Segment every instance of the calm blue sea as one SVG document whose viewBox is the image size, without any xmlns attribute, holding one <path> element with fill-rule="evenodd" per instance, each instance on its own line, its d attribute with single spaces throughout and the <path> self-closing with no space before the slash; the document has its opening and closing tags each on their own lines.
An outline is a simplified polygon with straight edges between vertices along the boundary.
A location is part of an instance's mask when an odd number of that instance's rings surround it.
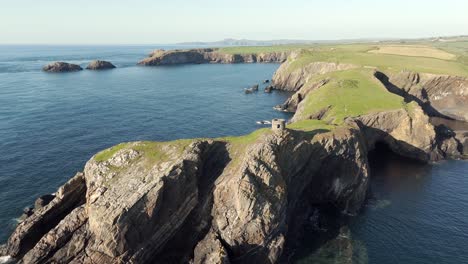
<svg viewBox="0 0 468 264">
<path fill-rule="evenodd" d="M 24 207 L 30 206 L 38 195 L 53 192 L 78 171 L 82 170 L 85 163 L 96 152 L 122 142 L 141 140 L 151 140 L 162 141 L 182 138 L 211 137 L 246 134 L 258 128 L 255 122 L 276 117 L 289 118 L 288 114 L 273 110 L 273 106 L 284 102 L 289 95 L 284 92 L 244 94 L 243 88 L 271 78 L 278 64 L 194 65 L 163 67 L 148 67 L 136 66 L 137 62 L 145 57 L 154 47 L 137 46 L 85 47 L 61 46 L 0 46 L 0 157 L 0 242 L 4 242 L 16 223 L 14 219 L 20 216 Z M 43 73 L 40 68 L 49 62 L 59 60 L 77 63 L 84 66 L 92 59 L 104 59 L 115 63 L 117 69 L 97 72 L 84 70 L 80 72 L 57 74 Z"/>
<path fill-rule="evenodd" d="M 288 114 L 273 111 L 272 107 L 284 101 L 290 94 L 279 92 L 244 95 L 243 88 L 270 78 L 279 65 L 273 64 L 198 65 L 162 67 L 141 67 L 134 65 L 155 47 L 151 46 L 0 46 L 0 168 L 0 243 L 5 242 L 23 208 L 31 205 L 37 196 L 53 192 L 76 172 L 81 170 L 86 161 L 96 152 L 121 142 L 140 140 L 169 140 L 181 138 L 210 137 L 246 134 L 258 128 L 255 121 L 277 117 L 290 118 Z M 361 215 L 352 219 L 350 227 L 359 252 L 365 252 L 365 257 L 355 261 L 361 263 L 468 263 L 468 162 L 450 161 L 434 165 L 416 165 L 390 157 L 386 162 L 374 164 L 372 187 L 374 197 Z M 97 72 L 88 71 L 60 74 L 41 73 L 41 67 L 49 62 L 59 60 L 77 63 L 84 66 L 92 59 L 102 59 L 112 61 L 118 68 L 113 70 Z"/>
</svg>

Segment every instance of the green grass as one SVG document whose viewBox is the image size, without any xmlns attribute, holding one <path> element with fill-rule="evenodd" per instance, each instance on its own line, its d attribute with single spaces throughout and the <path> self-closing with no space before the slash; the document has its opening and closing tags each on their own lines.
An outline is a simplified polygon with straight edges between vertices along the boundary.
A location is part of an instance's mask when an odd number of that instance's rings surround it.
<svg viewBox="0 0 468 264">
<path fill-rule="evenodd" d="M 333 130 L 337 127 L 334 125 L 329 124 L 323 120 L 300 120 L 302 121 L 295 122 L 287 126 L 288 129 L 297 130 L 307 132 L 324 131 L 328 132 Z"/>
<path fill-rule="evenodd" d="M 362 67 L 367 66 L 375 67 L 382 70 L 399 71 L 404 70 L 408 70 L 427 73 L 442 74 L 448 74 L 462 76 L 468 76 L 468 66 L 458 61 L 421 57 L 414 57 L 398 55 L 383 54 L 369 53 L 368 51 L 376 49 L 376 46 L 366 45 L 342 45 L 344 46 L 327 47 L 323 47 L 310 50 L 303 50 L 298 58 L 289 65 L 289 70 L 293 71 L 314 62 L 324 62 L 345 63 L 357 65 Z"/>
<path fill-rule="evenodd" d="M 312 114 L 317 112 L 324 108 L 331 106 L 324 119 L 326 121 L 338 125 L 342 124 L 346 117 L 357 116 L 374 112 L 391 110 L 406 107 L 402 97 L 388 92 L 384 86 L 373 77 L 373 71 L 365 69 L 355 69 L 346 71 L 336 72 L 325 75 L 333 80 L 326 85 L 309 93 L 307 97 L 304 99 L 302 111 L 297 113 L 299 120 L 305 120 Z M 317 78 L 323 78 L 326 76 L 319 76 L 310 81 L 314 81 Z"/>
<path fill-rule="evenodd" d="M 185 149 L 188 145 L 197 139 L 181 139 L 173 141 L 165 142 L 158 142 L 148 141 L 128 143 L 122 143 L 102 151 L 95 155 L 94 160 L 98 162 L 103 162 L 108 160 L 114 156 L 117 152 L 123 149 L 132 149 L 137 151 L 142 154 L 142 157 L 150 164 L 154 164 L 154 163 L 167 160 L 169 156 L 166 150 L 170 150 L 177 155 L 181 155 Z"/>
<path fill-rule="evenodd" d="M 109 159 L 116 153 L 120 150 L 124 149 L 128 147 L 130 143 L 120 143 L 120 144 L 104 150 L 100 152 L 95 155 L 94 160 L 98 162 L 102 162 L 105 161 Z"/>
</svg>

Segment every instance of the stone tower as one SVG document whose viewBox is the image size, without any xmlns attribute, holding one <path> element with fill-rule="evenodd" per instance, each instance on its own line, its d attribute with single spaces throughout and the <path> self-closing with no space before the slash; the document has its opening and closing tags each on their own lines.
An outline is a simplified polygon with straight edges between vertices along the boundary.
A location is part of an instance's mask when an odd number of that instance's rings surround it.
<svg viewBox="0 0 468 264">
<path fill-rule="evenodd" d="M 284 119 L 273 119 L 272 122 L 272 130 L 275 131 L 282 131 L 286 129 L 285 123 L 286 125 L 286 123 Z"/>
</svg>

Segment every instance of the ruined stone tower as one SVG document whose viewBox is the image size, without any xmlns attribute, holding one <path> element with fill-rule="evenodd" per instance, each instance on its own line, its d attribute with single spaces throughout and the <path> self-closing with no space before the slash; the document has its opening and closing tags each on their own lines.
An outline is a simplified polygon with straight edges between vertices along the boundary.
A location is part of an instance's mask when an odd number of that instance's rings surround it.
<svg viewBox="0 0 468 264">
<path fill-rule="evenodd" d="M 281 131 L 285 130 L 286 127 L 285 126 L 286 123 L 284 119 L 273 119 L 272 122 L 272 130 L 275 131 Z"/>
</svg>

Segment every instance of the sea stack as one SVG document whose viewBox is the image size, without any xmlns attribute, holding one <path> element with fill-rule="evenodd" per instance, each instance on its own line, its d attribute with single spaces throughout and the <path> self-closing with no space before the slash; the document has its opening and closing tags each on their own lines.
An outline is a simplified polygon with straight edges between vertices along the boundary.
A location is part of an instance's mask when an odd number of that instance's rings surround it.
<svg viewBox="0 0 468 264">
<path fill-rule="evenodd" d="M 91 62 L 90 62 L 86 68 L 86 69 L 91 70 L 99 70 L 112 69 L 117 67 L 111 63 L 111 62 L 99 60 L 95 60 Z"/>
<path fill-rule="evenodd" d="M 67 63 L 65 62 L 53 62 L 55 63 L 51 63 L 43 67 L 43 71 L 48 72 L 68 72 L 81 71 L 82 69 L 79 65 Z"/>
</svg>

